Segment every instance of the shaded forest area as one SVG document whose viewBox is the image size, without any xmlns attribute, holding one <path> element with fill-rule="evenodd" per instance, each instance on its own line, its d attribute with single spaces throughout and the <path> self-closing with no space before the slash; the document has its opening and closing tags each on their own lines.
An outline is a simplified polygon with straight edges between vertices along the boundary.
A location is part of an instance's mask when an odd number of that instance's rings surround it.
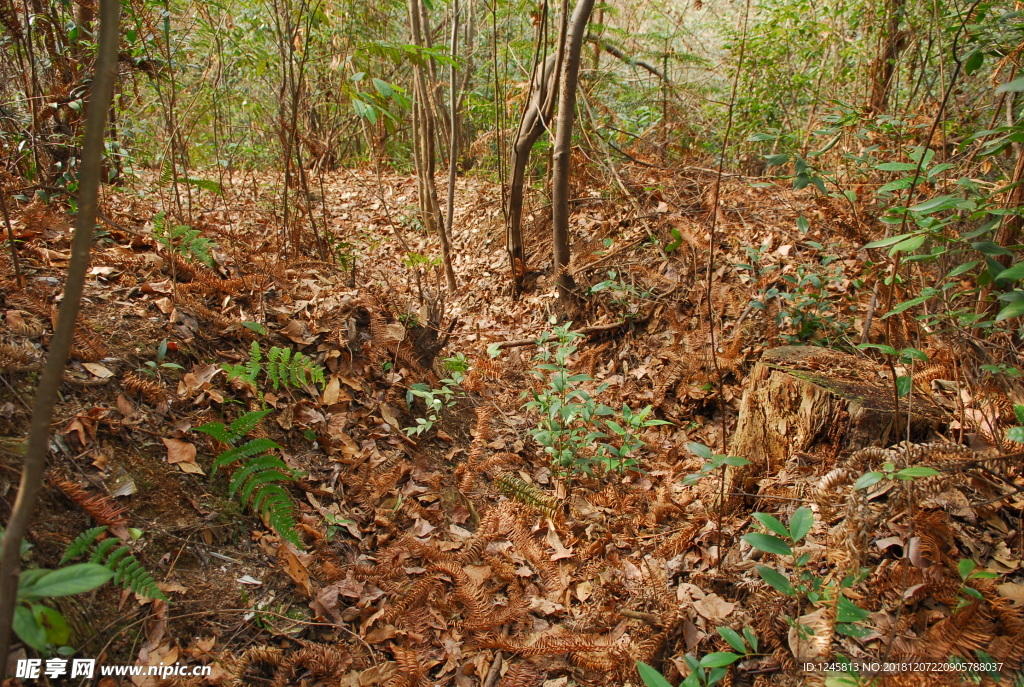
<svg viewBox="0 0 1024 687">
<path fill-rule="evenodd" d="M 1016 2 L 731 0 L 522 0 L 217 0 L 0 0 L 0 518 L 0 654 L 8 657 L 4 684 L 430 687 L 1024 685 L 1024 239 L 1023 15 Z M 96 674 L 71 673 L 74 659 L 95 659 Z M 113 665 L 141 667 L 132 678 L 99 672 Z"/>
</svg>

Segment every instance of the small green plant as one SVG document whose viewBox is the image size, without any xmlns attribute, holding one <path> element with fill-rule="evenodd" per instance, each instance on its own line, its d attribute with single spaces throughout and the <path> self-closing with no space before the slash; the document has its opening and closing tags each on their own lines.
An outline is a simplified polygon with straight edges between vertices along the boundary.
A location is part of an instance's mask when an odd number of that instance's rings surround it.
<svg viewBox="0 0 1024 687">
<path fill-rule="evenodd" d="M 267 352 L 265 364 L 263 352 L 258 341 L 253 341 L 249 350 L 249 359 L 242 364 L 222 366 L 228 375 L 228 379 L 238 379 L 248 384 L 259 392 L 258 380 L 261 373 L 265 374 L 265 381 L 276 390 L 282 387 L 301 387 L 310 382 L 325 386 L 324 369 L 300 351 L 294 351 L 290 348 L 273 347 Z"/>
<path fill-rule="evenodd" d="M 588 294 L 592 295 L 602 292 L 607 292 L 610 296 L 610 302 L 626 318 L 635 316 L 639 313 L 640 302 L 651 298 L 653 290 L 645 288 L 642 289 L 621 279 L 615 271 L 608 271 L 606 280 L 599 282 L 588 289 Z"/>
<path fill-rule="evenodd" d="M 131 553 L 130 548 L 114 536 L 97 543 L 97 539 L 109 529 L 104 525 L 86 530 L 69 545 L 60 561 L 61 565 L 69 561 L 84 555 L 89 555 L 89 562 L 102 565 L 114 573 L 113 582 L 141 596 L 152 599 L 166 600 L 153 577 Z"/>
<path fill-rule="evenodd" d="M 683 481 L 686 485 L 691 486 L 695 485 L 708 475 L 716 471 L 724 471 L 728 466 L 741 467 L 749 465 L 749 461 L 745 458 L 714 453 L 708 446 L 695 442 L 691 442 L 687 446 L 690 451 L 706 461 L 698 473 L 693 473 L 686 476 Z"/>
<path fill-rule="evenodd" d="M 575 342 L 583 335 L 570 330 L 571 323 L 567 323 L 549 332 L 545 332 L 538 341 L 538 352 L 533 359 L 537 362 L 531 374 L 546 384 L 541 390 L 530 392 L 533 398 L 524 404 L 525 408 L 537 412 L 539 419 L 537 426 L 530 430 L 531 435 L 545 450 L 554 468 L 570 476 L 580 472 L 592 474 L 595 463 L 609 473 L 614 470 L 622 474 L 628 469 L 637 469 L 639 462 L 631 456 L 646 445 L 637 435 L 644 428 L 672 423 L 648 417 L 653 409 L 650 405 L 636 413 L 625 403 L 619 416 L 611 407 L 597 402 L 595 397 L 607 390 L 608 384 L 599 384 L 592 395 L 581 387 L 582 383 L 593 381 L 589 375 L 572 373 L 567 364 L 577 349 Z M 618 446 L 597 440 L 619 437 Z"/>
<path fill-rule="evenodd" d="M 750 628 L 743 628 L 742 635 L 734 630 L 725 626 L 716 628 L 718 632 L 735 651 L 715 652 L 699 658 L 688 654 L 683 658 L 691 671 L 678 687 L 710 687 L 718 683 L 727 675 L 728 667 L 740 659 L 756 655 L 758 650 L 758 638 Z M 644 662 L 637 662 L 637 669 L 646 687 L 672 687 L 671 683 L 658 671 Z"/>
<path fill-rule="evenodd" d="M 19 577 L 12 627 L 17 636 L 27 645 L 45 656 L 52 655 L 55 646 L 58 654 L 74 653 L 72 648 L 65 646 L 70 638 L 69 626 L 61 613 L 42 602 L 49 598 L 74 595 L 94 590 L 114 577 L 114 572 L 100 564 L 91 562 L 72 565 L 56 569 L 29 569 L 22 571 Z M 23 541 L 21 548 L 21 558 L 28 558 L 32 546 Z M 0 527 L 0 536 L 5 533 Z"/>
<path fill-rule="evenodd" d="M 1024 405 L 1016 404 L 1013 407 L 1015 416 L 1018 426 L 1010 428 L 1007 432 L 1007 439 L 1016 443 L 1024 443 Z"/>
<path fill-rule="evenodd" d="M 158 377 L 160 370 L 179 370 L 184 368 L 180 365 L 175 363 L 165 361 L 168 349 L 168 341 L 165 337 L 157 347 L 157 351 L 155 359 L 147 361 L 136 370 L 153 377 Z"/>
<path fill-rule="evenodd" d="M 757 573 L 766 583 L 777 591 L 797 601 L 797 613 L 789 622 L 803 638 L 813 636 L 813 630 L 799 622 L 805 599 L 816 605 L 836 604 L 836 632 L 857 637 L 864 636 L 868 631 L 858 625 L 870 615 L 842 594 L 841 589 L 850 587 L 861 578 L 857 575 L 849 575 L 839 582 L 829 582 L 806 569 L 811 557 L 807 552 L 797 555 L 794 549 L 810 532 L 815 517 L 809 507 L 802 506 L 793 513 L 788 526 L 767 513 L 754 513 L 752 517 L 771 533 L 750 533 L 743 535 L 742 539 L 755 549 L 779 556 L 787 556 L 794 573 L 789 578 L 771 566 L 757 566 Z"/>
<path fill-rule="evenodd" d="M 443 363 L 450 372 L 450 376 L 441 380 L 441 388 L 433 389 L 425 383 L 413 383 L 408 389 L 406 399 L 408 404 L 411 409 L 416 398 L 421 399 L 425 406 L 425 416 L 415 418 L 415 424 L 403 429 L 408 435 L 420 435 L 431 430 L 435 424 L 439 421 L 442 410 L 454 407 L 457 401 L 458 390 L 465 378 L 468 365 L 464 355 L 460 354 L 454 357 L 444 359 Z"/>
<path fill-rule="evenodd" d="M 296 506 L 281 484 L 297 481 L 297 474 L 285 464 L 282 458 L 267 452 L 282 449 L 280 445 L 268 438 L 260 437 L 242 441 L 271 410 L 245 413 L 229 425 L 217 422 L 207 423 L 195 429 L 231 447 L 218 455 L 214 461 L 211 476 L 215 475 L 217 470 L 241 461 L 242 465 L 231 477 L 229 491 L 231 497 L 238 496 L 239 501 L 260 515 L 279 536 L 297 546 L 303 546 L 295 528 L 294 513 Z"/>
<path fill-rule="evenodd" d="M 201 231 L 185 225 L 168 225 L 166 213 L 160 212 L 155 215 L 153 221 L 153 237 L 170 251 L 176 252 L 191 260 L 197 261 L 212 267 L 215 263 L 212 256 L 212 249 L 218 245 L 211 240 L 201 236 Z"/>
<path fill-rule="evenodd" d="M 619 447 L 605 443 L 599 444 L 598 462 L 607 471 L 617 471 L 622 475 L 626 469 L 637 469 L 639 462 L 630 455 L 647 445 L 637 436 L 643 428 L 672 424 L 667 421 L 649 418 L 654 406 L 649 405 L 636 413 L 624 402 L 619 418 L 620 422 L 612 419 L 605 419 L 604 424 L 608 431 L 619 438 Z"/>
</svg>

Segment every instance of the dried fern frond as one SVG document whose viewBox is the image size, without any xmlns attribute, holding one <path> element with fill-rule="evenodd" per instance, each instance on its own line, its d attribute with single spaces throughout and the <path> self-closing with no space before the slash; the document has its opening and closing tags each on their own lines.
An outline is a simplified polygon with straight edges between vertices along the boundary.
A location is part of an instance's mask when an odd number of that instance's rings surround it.
<svg viewBox="0 0 1024 687">
<path fill-rule="evenodd" d="M 105 495 L 91 494 L 76 483 L 56 474 L 50 473 L 48 478 L 52 486 L 58 489 L 90 515 L 99 525 L 114 526 L 122 526 L 127 525 L 127 520 L 124 516 L 126 510 L 114 502 L 112 498 Z"/>
<path fill-rule="evenodd" d="M 122 378 L 122 384 L 123 388 L 131 392 L 139 394 L 151 402 L 156 403 L 165 399 L 167 394 L 163 386 L 154 379 L 144 377 L 135 372 L 128 372 Z"/>
<path fill-rule="evenodd" d="M 551 494 L 546 493 L 517 476 L 509 473 L 504 473 L 498 477 L 495 483 L 500 492 L 509 497 L 538 511 L 548 517 L 554 518 L 558 514 L 561 503 L 560 499 Z"/>
</svg>

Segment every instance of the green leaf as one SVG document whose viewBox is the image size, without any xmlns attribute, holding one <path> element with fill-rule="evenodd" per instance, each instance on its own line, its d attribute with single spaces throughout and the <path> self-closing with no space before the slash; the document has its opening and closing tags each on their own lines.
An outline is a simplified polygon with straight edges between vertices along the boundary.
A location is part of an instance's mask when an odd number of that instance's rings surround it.
<svg viewBox="0 0 1024 687">
<path fill-rule="evenodd" d="M 882 171 L 914 171 L 918 168 L 916 163 L 892 162 L 885 162 L 875 166 L 875 169 Z"/>
<path fill-rule="evenodd" d="M 1017 263 L 1000 272 L 996 278 L 996 282 L 1015 282 L 1024 279 L 1024 263 Z"/>
<path fill-rule="evenodd" d="M 639 674 L 644 683 L 648 687 L 672 687 L 671 683 L 659 672 L 649 665 L 643 662 L 637 661 L 637 669 Z"/>
<path fill-rule="evenodd" d="M 777 534 L 781 537 L 787 538 L 790 537 L 790 532 L 780 521 L 771 515 L 764 513 L 755 513 L 751 516 L 766 528 Z"/>
<path fill-rule="evenodd" d="M 896 244 L 912 236 L 916 236 L 916 232 L 912 232 L 882 239 L 868 243 L 863 247 L 868 249 L 877 248 L 881 248 Z"/>
<path fill-rule="evenodd" d="M 814 521 L 814 515 L 810 508 L 803 506 L 796 510 L 790 520 L 790 535 L 793 541 L 797 542 L 801 540 L 809 533 Z"/>
<path fill-rule="evenodd" d="M 922 295 L 900 303 L 882 317 L 884 319 L 896 314 L 900 313 L 924 302 L 932 297 L 932 293 L 927 295 Z"/>
<path fill-rule="evenodd" d="M 809 222 L 805 216 L 798 217 L 796 222 L 798 230 L 803 234 L 806 234 L 809 230 Z"/>
<path fill-rule="evenodd" d="M 928 237 L 927 234 L 922 233 L 911 237 L 891 247 L 889 251 L 890 256 L 902 252 L 912 252 L 920 248 Z"/>
<path fill-rule="evenodd" d="M 981 242 L 975 242 L 971 244 L 973 249 L 987 256 L 994 257 L 1005 255 L 1009 256 L 1013 253 L 1005 248 L 991 241 L 983 241 Z"/>
<path fill-rule="evenodd" d="M 1024 427 L 1019 426 L 1008 429 L 1006 437 L 1010 440 L 1016 443 L 1024 443 Z"/>
<path fill-rule="evenodd" d="M 752 630 L 748 627 L 744 627 L 743 634 L 748 644 L 754 652 L 758 652 L 758 639 Z"/>
<path fill-rule="evenodd" d="M 948 209 L 955 207 L 961 201 L 957 196 L 951 195 L 944 195 L 923 202 L 909 208 L 910 211 L 920 214 L 927 214 Z"/>
<path fill-rule="evenodd" d="M 840 623 L 848 623 L 861 622 L 867 619 L 870 615 L 868 611 L 861 608 L 855 604 L 845 596 L 840 596 L 838 600 L 836 621 Z"/>
<path fill-rule="evenodd" d="M 248 329 L 258 334 L 262 335 L 266 335 L 268 331 L 265 326 L 258 322 L 252 321 L 243 321 L 242 325 Z"/>
<path fill-rule="evenodd" d="M 741 538 L 758 550 L 779 555 L 790 555 L 792 550 L 788 543 L 777 537 L 760 533 L 748 533 Z"/>
<path fill-rule="evenodd" d="M 29 608 L 19 605 L 14 610 L 13 629 L 19 638 L 32 648 L 41 652 L 46 650 L 47 644 L 46 631 Z"/>
<path fill-rule="evenodd" d="M 767 166 L 779 166 L 785 164 L 789 161 L 789 154 L 775 154 L 773 155 L 765 155 L 765 161 Z"/>
<path fill-rule="evenodd" d="M 67 643 L 70 637 L 70 629 L 63 615 L 59 612 L 47 606 L 40 604 L 33 604 L 31 610 L 37 621 L 45 630 L 48 644 L 55 645 L 62 645 Z"/>
<path fill-rule="evenodd" d="M 903 469 L 895 473 L 895 477 L 901 479 L 908 480 L 920 477 L 927 477 L 937 475 L 941 473 L 933 468 L 922 466 L 915 466 Z"/>
<path fill-rule="evenodd" d="M 796 590 L 785 576 L 774 569 L 766 566 L 757 566 L 757 571 L 760 577 L 768 584 L 779 592 L 791 597 L 796 595 Z"/>
<path fill-rule="evenodd" d="M 725 666 L 730 665 L 741 657 L 733 652 L 714 652 L 703 657 L 700 661 L 701 667 L 710 668 Z"/>
<path fill-rule="evenodd" d="M 980 69 L 984 62 L 984 52 L 979 49 L 972 52 L 964 61 L 964 70 L 967 75 L 972 75 Z"/>
<path fill-rule="evenodd" d="M 976 567 L 976 562 L 971 559 L 961 559 L 958 563 L 957 568 L 962 580 L 967 580 L 971 572 L 973 572 Z"/>
<path fill-rule="evenodd" d="M 108 581 L 114 576 L 114 572 L 101 565 L 93 563 L 82 563 L 51 571 L 35 580 L 29 585 L 17 591 L 20 598 L 31 601 L 52 597 L 74 595 L 95 589 Z"/>
<path fill-rule="evenodd" d="M 1024 75 L 1001 85 L 996 89 L 996 93 L 1013 92 L 1019 92 L 1024 91 Z"/>
<path fill-rule="evenodd" d="M 737 467 L 741 467 L 746 466 L 750 464 L 749 460 L 741 457 L 733 456 L 726 456 L 722 462 L 723 464 Z"/>
<path fill-rule="evenodd" d="M 705 445 L 695 442 L 691 442 L 687 444 L 688 451 L 706 460 L 711 460 L 713 455 L 711 449 Z"/>
<path fill-rule="evenodd" d="M 737 651 L 745 654 L 747 650 L 744 640 L 739 633 L 728 627 L 722 626 L 716 628 L 718 633 L 724 638 L 731 647 Z"/>
<path fill-rule="evenodd" d="M 896 380 L 896 385 L 898 396 L 902 398 L 908 395 L 911 391 L 913 382 L 912 377 L 904 375 L 902 376 L 898 376 Z"/>
<path fill-rule="evenodd" d="M 997 322 L 1014 317 L 1018 317 L 1024 315 L 1024 300 L 1019 300 L 1009 304 L 1001 309 L 996 318 Z"/>
<path fill-rule="evenodd" d="M 863 474 L 854 484 L 854 490 L 860 490 L 870 488 L 879 482 L 885 475 L 881 472 L 874 471 Z"/>
</svg>

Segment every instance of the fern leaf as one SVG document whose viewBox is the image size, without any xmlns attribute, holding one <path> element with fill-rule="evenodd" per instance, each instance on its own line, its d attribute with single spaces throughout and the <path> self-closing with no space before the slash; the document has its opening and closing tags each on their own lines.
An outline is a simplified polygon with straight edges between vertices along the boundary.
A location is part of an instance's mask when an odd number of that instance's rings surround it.
<svg viewBox="0 0 1024 687">
<path fill-rule="evenodd" d="M 128 555 L 129 559 L 134 558 L 128 554 L 130 554 L 130 549 L 126 546 L 122 546 L 107 558 L 103 563 L 106 567 L 113 569 L 122 562 L 121 559 Z"/>
<path fill-rule="evenodd" d="M 258 511 L 276 533 L 283 538 L 301 547 L 301 542 L 295 529 L 294 512 L 294 506 L 290 498 L 278 484 L 270 484 L 258 493 L 257 498 L 262 500 Z"/>
<path fill-rule="evenodd" d="M 120 544 L 120 540 L 116 538 L 111 538 L 101 542 L 94 548 L 91 556 L 89 562 L 92 563 L 102 564 L 111 550 L 112 549 Z"/>
<path fill-rule="evenodd" d="M 217 422 L 210 422 L 195 428 L 198 431 L 208 435 L 221 442 L 227 444 L 231 444 L 238 436 L 230 432 L 223 423 Z"/>
<path fill-rule="evenodd" d="M 258 423 L 268 415 L 274 409 L 267 409 L 265 410 L 247 413 L 236 419 L 230 426 L 230 431 L 236 440 L 246 435 L 254 429 Z"/>
<path fill-rule="evenodd" d="M 278 474 L 287 474 L 288 469 L 281 459 L 274 455 L 266 454 L 257 457 L 247 463 L 244 467 L 236 472 L 232 477 L 230 488 L 230 496 L 234 496 L 238 490 L 251 476 L 262 471 L 268 471 L 273 470 L 278 472 Z M 248 502 L 248 495 L 240 500 L 244 502 Z"/>
<path fill-rule="evenodd" d="M 59 564 L 62 565 L 71 560 L 85 554 L 99 536 L 107 530 L 108 526 L 98 526 L 85 531 L 76 538 L 67 548 Z"/>
<path fill-rule="evenodd" d="M 215 460 L 213 466 L 214 475 L 218 469 L 239 460 L 275 449 L 281 449 L 280 445 L 270 439 L 264 438 L 256 438 L 242 445 L 221 453 Z"/>
<path fill-rule="evenodd" d="M 274 482 L 287 482 L 294 481 L 294 476 L 289 473 L 274 469 L 270 469 L 261 471 L 250 478 L 244 486 L 240 495 L 240 500 L 247 503 L 251 498 L 254 491 L 258 491 L 266 486 L 266 484 Z"/>
<path fill-rule="evenodd" d="M 223 196 L 224 194 L 222 187 L 217 181 L 191 177 L 188 177 L 180 180 L 189 185 Z"/>
</svg>

